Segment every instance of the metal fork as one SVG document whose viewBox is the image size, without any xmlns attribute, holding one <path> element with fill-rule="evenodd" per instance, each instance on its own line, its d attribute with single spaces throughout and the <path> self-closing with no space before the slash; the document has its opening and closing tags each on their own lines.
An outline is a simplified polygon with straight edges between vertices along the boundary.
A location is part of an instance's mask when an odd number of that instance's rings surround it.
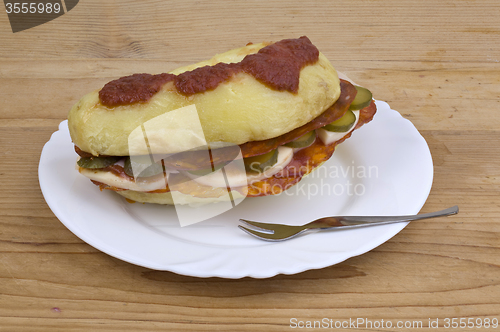
<svg viewBox="0 0 500 332">
<path fill-rule="evenodd" d="M 282 241 L 290 239 L 302 234 L 313 231 L 349 229 L 369 226 L 390 224 L 444 216 L 456 214 L 459 212 L 458 205 L 444 210 L 430 213 L 414 215 L 392 216 L 346 216 L 326 217 L 318 219 L 304 225 L 298 226 L 258 222 L 241 219 L 239 221 L 251 228 L 238 225 L 239 228 L 251 235 L 263 240 L 270 241 Z"/>
</svg>

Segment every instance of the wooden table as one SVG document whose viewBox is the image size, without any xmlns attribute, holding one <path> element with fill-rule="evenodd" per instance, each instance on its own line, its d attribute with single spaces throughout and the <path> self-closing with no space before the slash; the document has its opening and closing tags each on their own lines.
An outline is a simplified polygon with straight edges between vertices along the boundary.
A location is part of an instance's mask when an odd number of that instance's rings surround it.
<svg viewBox="0 0 500 332">
<path fill-rule="evenodd" d="M 85 0 L 64 16 L 29 30 L 12 34 L 6 14 L 0 16 L 0 331 L 285 331 L 326 319 L 332 324 L 365 319 L 357 329 L 367 331 L 484 330 L 476 328 L 446 329 L 452 318 L 468 322 L 500 318 L 500 7 L 497 0 L 457 1 L 412 0 L 364 1 L 222 1 L 109 1 Z M 306 34 L 338 69 L 372 90 L 376 99 L 386 101 L 417 127 L 430 146 L 435 168 L 433 188 L 422 212 L 428 212 L 459 204 L 461 211 L 457 216 L 426 222 L 412 223 L 392 239 L 368 253 L 327 268 L 261 280 L 246 278 L 235 280 L 189 277 L 135 266 L 113 258 L 84 243 L 63 226 L 47 206 L 39 188 L 37 168 L 42 147 L 79 97 L 114 78 L 136 72 L 164 72 L 250 42 L 297 37 Z M 397 329 L 397 321 L 414 328 Z M 428 329 L 438 320 L 439 329 Z"/>
</svg>

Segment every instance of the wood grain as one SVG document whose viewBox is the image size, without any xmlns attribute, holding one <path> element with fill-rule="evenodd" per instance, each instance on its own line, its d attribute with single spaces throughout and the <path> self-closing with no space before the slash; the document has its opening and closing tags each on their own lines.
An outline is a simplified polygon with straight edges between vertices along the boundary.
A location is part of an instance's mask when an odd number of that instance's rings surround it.
<svg viewBox="0 0 500 332">
<path fill-rule="evenodd" d="M 455 1 L 408 0 L 324 1 L 108 1 L 82 0 L 71 12 L 49 23 L 15 34 L 11 32 L 6 15 L 0 15 L 0 285 L 0 331 L 287 331 L 293 319 L 308 321 L 357 319 L 422 322 L 422 328 L 409 328 L 404 331 L 444 331 L 445 318 L 500 318 L 500 45 L 499 4 L 497 0 Z M 103 254 L 77 238 L 58 221 L 44 201 L 38 183 L 37 167 L 42 147 L 79 97 L 115 78 L 137 72 L 160 73 L 253 41 L 274 40 L 307 35 L 338 69 L 372 90 L 376 98 L 387 102 L 415 125 L 429 144 L 435 167 L 433 188 L 422 212 L 428 212 L 459 204 L 461 214 L 449 218 L 412 223 L 392 239 L 372 251 L 331 267 L 261 280 L 248 278 L 233 280 L 188 277 L 134 266 Z M 397 331 L 402 329 L 360 326 L 361 331 Z M 429 320 L 439 319 L 439 329 L 429 328 Z"/>
</svg>

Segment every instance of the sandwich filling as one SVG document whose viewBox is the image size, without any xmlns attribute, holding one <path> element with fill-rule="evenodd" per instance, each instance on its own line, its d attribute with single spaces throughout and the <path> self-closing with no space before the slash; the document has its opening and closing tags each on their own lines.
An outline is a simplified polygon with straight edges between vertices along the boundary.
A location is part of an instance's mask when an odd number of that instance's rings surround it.
<svg viewBox="0 0 500 332">
<path fill-rule="evenodd" d="M 356 90 L 353 85 L 345 81 L 341 81 L 341 95 L 335 104 L 320 116 L 309 123 L 288 133 L 276 138 L 264 141 L 249 142 L 239 146 L 246 165 L 251 163 L 253 158 L 269 154 L 274 152 L 275 160 L 261 170 L 257 167 L 249 166 L 246 173 L 243 177 L 241 172 L 231 172 L 231 168 L 225 167 L 226 180 L 231 184 L 231 189 L 236 190 L 248 197 L 255 197 L 279 194 L 299 182 L 302 178 L 331 157 L 337 145 L 349 137 L 354 130 L 371 121 L 376 111 L 376 107 L 374 101 L 370 99 L 368 106 L 360 110 L 348 111 L 349 107 L 356 95 Z M 170 191 L 166 178 L 177 183 L 175 189 L 185 194 L 201 197 L 216 197 L 225 193 L 227 182 L 220 180 L 220 169 L 200 177 L 195 171 L 206 169 L 206 165 L 200 163 L 195 153 L 186 154 L 183 158 L 176 158 L 176 165 L 169 165 L 163 162 L 163 171 L 152 176 L 135 178 L 125 172 L 124 157 L 109 166 L 99 169 L 78 168 L 80 172 L 87 177 L 102 190 L 125 191 L 134 191 L 148 193 L 165 193 Z M 349 128 L 340 127 L 340 131 L 328 130 L 328 125 L 338 122 L 345 118 L 348 112 L 352 113 L 354 117 L 349 124 Z M 212 154 L 211 165 L 217 165 L 225 161 L 212 157 L 225 154 Z M 82 157 L 86 158 L 90 156 L 76 147 L 76 151 Z M 299 141 L 308 135 L 307 141 L 294 146 Z"/>
</svg>

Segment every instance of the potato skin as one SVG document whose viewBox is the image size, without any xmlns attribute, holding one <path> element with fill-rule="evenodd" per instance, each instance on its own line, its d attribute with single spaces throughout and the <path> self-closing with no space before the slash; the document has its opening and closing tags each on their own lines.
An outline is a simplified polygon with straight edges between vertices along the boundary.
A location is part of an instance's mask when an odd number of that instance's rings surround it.
<svg viewBox="0 0 500 332">
<path fill-rule="evenodd" d="M 96 155 L 115 155 L 120 156 L 129 155 L 128 138 L 132 131 L 146 122 L 165 113 L 190 105 L 196 105 L 206 142 L 227 142 L 239 145 L 249 141 L 263 140 L 279 136 L 307 123 L 322 113 L 337 100 L 340 94 L 339 79 L 335 70 L 324 55 L 320 53 L 318 61 L 303 68 L 300 73 L 299 89 L 297 94 L 285 91 L 277 91 L 261 83 L 248 73 L 240 72 L 213 90 L 188 96 L 180 94 L 175 88 L 172 82 L 167 83 L 147 102 L 111 107 L 106 107 L 100 102 L 97 90 L 86 95 L 72 107 L 67 117 L 72 140 L 81 150 Z M 177 74 L 207 65 L 213 65 L 220 62 L 230 63 L 241 61 L 246 55 L 256 53 L 260 48 L 265 47 L 268 43 L 253 44 L 217 55 L 209 60 L 177 69 L 170 73 Z M 173 144 L 165 144 L 165 153 L 174 153 L 184 151 L 182 139 Z M 166 143 L 170 137 L 164 137 Z"/>
</svg>

